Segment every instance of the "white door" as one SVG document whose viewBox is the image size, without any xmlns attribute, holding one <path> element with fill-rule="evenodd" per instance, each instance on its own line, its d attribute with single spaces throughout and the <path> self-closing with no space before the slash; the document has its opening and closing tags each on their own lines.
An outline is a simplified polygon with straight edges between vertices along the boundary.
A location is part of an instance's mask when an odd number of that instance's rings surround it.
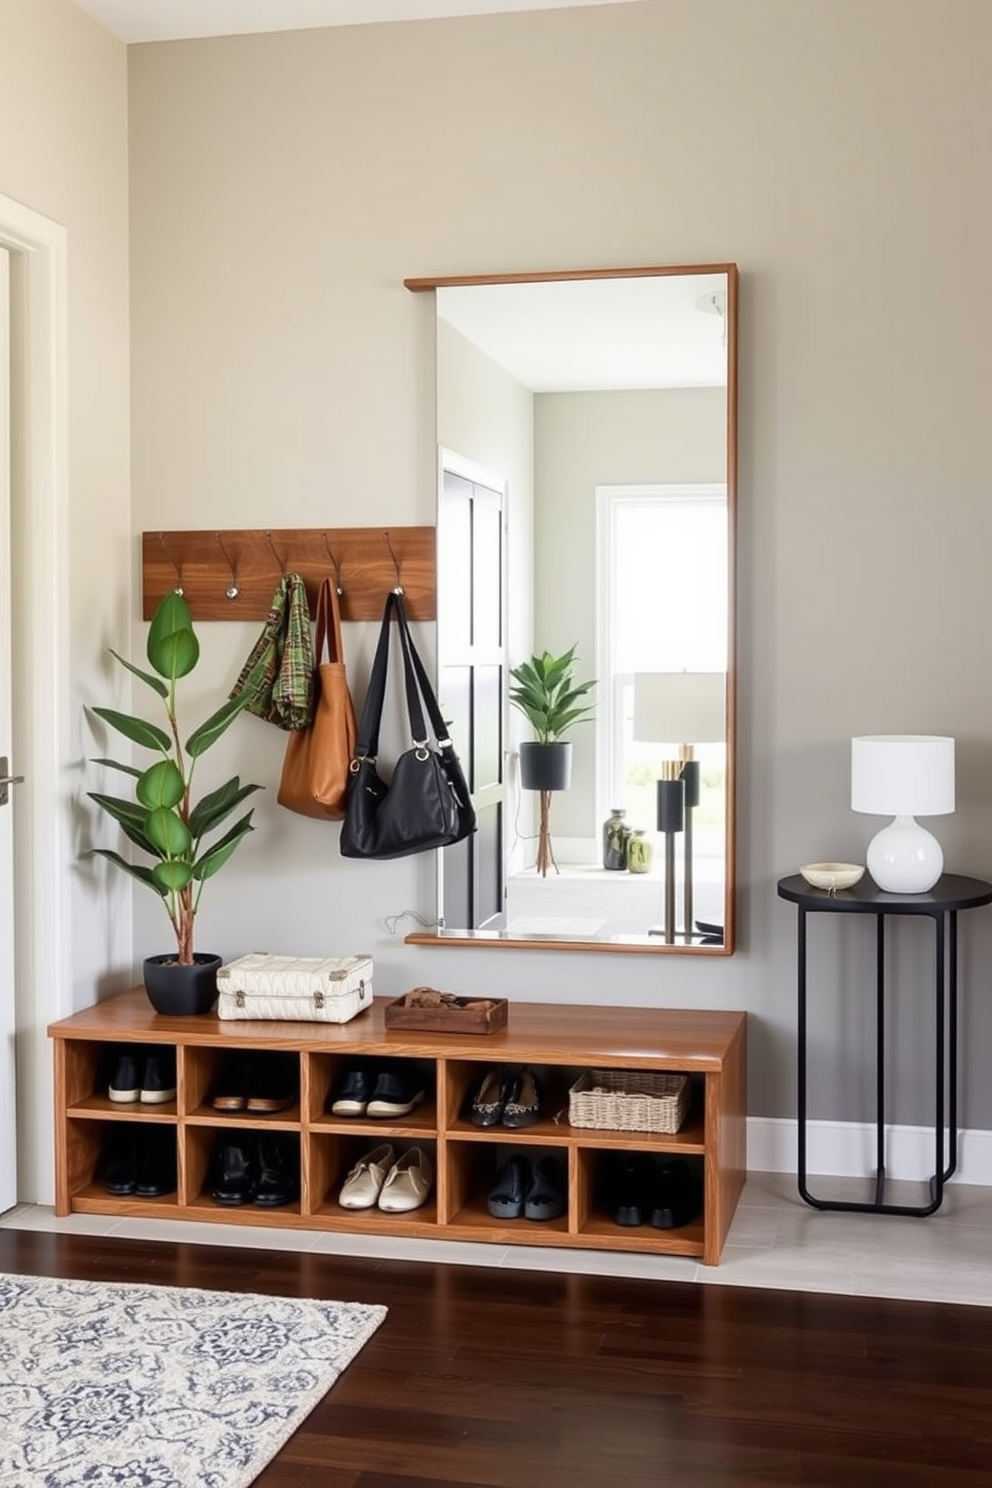
<svg viewBox="0 0 992 1488">
<path fill-rule="evenodd" d="M 14 925 L 13 854 L 13 799 L 16 789 L 3 783 L 14 772 L 12 768 L 10 558 L 9 359 L 9 253 L 0 246 L 0 1213 L 16 1203 L 15 1080 Z"/>
</svg>

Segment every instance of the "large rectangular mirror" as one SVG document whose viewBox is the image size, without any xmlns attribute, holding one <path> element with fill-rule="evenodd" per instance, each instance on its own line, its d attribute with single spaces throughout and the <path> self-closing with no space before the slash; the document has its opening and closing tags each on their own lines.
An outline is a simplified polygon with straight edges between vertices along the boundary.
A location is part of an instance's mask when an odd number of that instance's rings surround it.
<svg viewBox="0 0 992 1488">
<path fill-rule="evenodd" d="M 435 292 L 438 477 L 438 676 L 440 700 L 472 787 L 480 828 L 472 838 L 438 854 L 438 929 L 408 937 L 413 942 L 724 955 L 734 949 L 736 365 L 737 269 L 724 264 L 405 281 L 409 289 Z M 596 682 L 576 703 L 594 706 L 563 735 L 567 749 L 538 750 L 537 713 L 513 706 L 511 692 L 534 688 L 527 665 L 570 653 L 573 683 Z M 565 774 L 543 779 L 530 775 L 534 755 L 558 769 L 565 754 Z"/>
</svg>

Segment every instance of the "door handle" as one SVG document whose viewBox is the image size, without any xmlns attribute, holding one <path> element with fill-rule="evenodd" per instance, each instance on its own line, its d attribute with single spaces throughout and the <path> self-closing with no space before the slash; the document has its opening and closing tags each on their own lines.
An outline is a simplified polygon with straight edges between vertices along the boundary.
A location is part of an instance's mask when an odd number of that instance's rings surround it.
<svg viewBox="0 0 992 1488">
<path fill-rule="evenodd" d="M 9 766 L 9 759 L 5 756 L 0 756 L 0 806 L 8 804 L 9 796 L 8 786 L 24 782 L 24 775 L 13 776 L 8 774 Z"/>
</svg>

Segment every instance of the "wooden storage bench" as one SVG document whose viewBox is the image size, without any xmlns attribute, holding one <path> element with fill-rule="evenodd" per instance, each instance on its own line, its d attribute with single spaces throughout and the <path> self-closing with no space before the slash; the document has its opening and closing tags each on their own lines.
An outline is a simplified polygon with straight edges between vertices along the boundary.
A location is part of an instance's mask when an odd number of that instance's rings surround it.
<svg viewBox="0 0 992 1488">
<path fill-rule="evenodd" d="M 175 1218 L 289 1228 L 684 1255 L 717 1265 L 743 1184 L 746 1166 L 745 1082 L 746 1017 L 743 1013 L 510 1003 L 508 1026 L 486 1037 L 386 1029 L 383 998 L 348 1024 L 219 1021 L 215 1016 L 168 1018 L 155 1014 L 140 986 L 50 1025 L 55 1060 L 56 1212 Z M 586 1068 L 682 1072 L 690 1077 L 693 1099 L 679 1131 L 667 1134 L 572 1128 L 568 1122 L 568 1089 Z M 686 1158 L 703 1169 L 703 1215 L 679 1229 L 616 1225 L 602 1200 L 602 1175 L 611 1155 L 638 1151 Z M 267 1211 L 250 1205 L 223 1209 L 211 1199 L 207 1180 L 212 1146 L 225 1129 L 289 1132 L 300 1142 L 301 1193 L 295 1204 Z M 350 1164 L 383 1141 L 427 1147 L 437 1168 L 434 1191 L 425 1207 L 405 1214 L 342 1210 L 335 1198 Z M 153 1122 L 175 1129 L 179 1191 L 162 1198 L 112 1197 L 100 1182 L 99 1165 L 109 1122 Z M 290 1051 L 299 1057 L 299 1104 L 275 1115 L 218 1112 L 207 1096 L 225 1051 Z M 500 1162 L 509 1150 L 557 1153 L 568 1171 L 568 1211 L 561 1219 L 544 1222 L 494 1220 L 485 1201 Z M 399 1119 L 334 1118 L 325 1108 L 337 1075 L 351 1062 L 415 1060 L 426 1078 L 427 1100 Z M 466 1100 L 488 1067 L 534 1065 L 545 1081 L 546 1097 L 538 1124 L 521 1130 L 476 1127 L 465 1113 Z M 119 1105 L 109 1101 L 105 1072 L 116 1045 L 167 1045 L 177 1052 L 177 1099 L 165 1105 Z"/>
</svg>

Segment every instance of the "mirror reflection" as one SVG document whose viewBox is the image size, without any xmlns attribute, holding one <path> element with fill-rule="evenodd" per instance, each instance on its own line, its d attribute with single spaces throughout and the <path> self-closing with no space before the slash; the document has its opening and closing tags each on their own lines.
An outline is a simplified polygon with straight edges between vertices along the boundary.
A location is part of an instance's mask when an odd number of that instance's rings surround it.
<svg viewBox="0 0 992 1488">
<path fill-rule="evenodd" d="M 736 270 L 718 266 L 433 283 L 437 310 L 438 558 L 438 672 L 441 703 L 472 785 L 480 829 L 474 838 L 439 854 L 439 937 L 460 942 L 726 954 L 733 950 L 733 665 L 731 612 L 734 497 Z M 543 695 L 520 705 L 521 675 Z M 594 686 L 568 704 L 569 693 L 592 679 Z M 537 757 L 549 776 L 531 774 Z"/>
</svg>

